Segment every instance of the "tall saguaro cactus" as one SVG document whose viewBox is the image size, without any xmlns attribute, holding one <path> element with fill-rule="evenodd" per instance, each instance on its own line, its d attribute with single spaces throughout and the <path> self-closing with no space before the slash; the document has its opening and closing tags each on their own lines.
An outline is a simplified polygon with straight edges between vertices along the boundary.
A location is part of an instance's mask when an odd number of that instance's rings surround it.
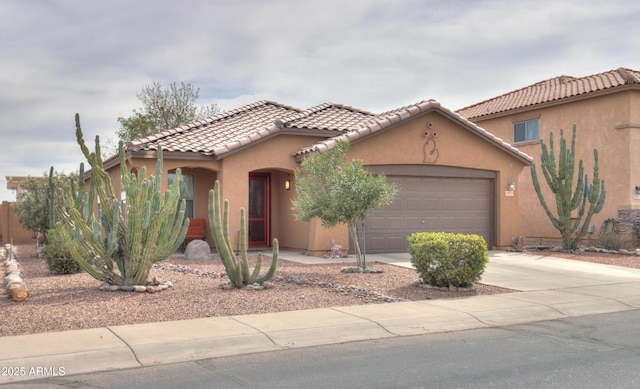
<svg viewBox="0 0 640 389">
<path fill-rule="evenodd" d="M 57 204 L 57 212 L 62 222 L 57 224 L 56 228 L 66 245 L 73 259 L 94 278 L 115 285 L 145 285 L 153 263 L 164 260 L 176 250 L 184 239 L 190 221 L 184 217 L 186 203 L 179 201 L 180 193 L 179 183 L 180 171 L 176 171 L 177 178 L 165 193 L 161 193 L 162 167 L 162 149 L 157 150 L 156 176 L 146 177 L 146 169 L 142 166 L 138 177 L 127 171 L 123 143 L 119 147 L 122 186 L 126 194 L 126 201 L 117 200 L 110 177 L 104 168 L 100 150 L 99 136 L 95 139 L 95 152 L 90 152 L 84 143 L 79 117 L 76 113 L 76 133 L 77 141 L 91 168 L 89 191 L 83 192 L 82 175 L 80 176 L 77 189 L 72 186 L 66 191 L 64 204 Z"/>
<path fill-rule="evenodd" d="M 237 288 L 256 283 L 260 284 L 272 278 L 276 270 L 278 259 L 278 239 L 273 240 L 272 262 L 267 273 L 260 277 L 259 274 L 261 269 L 262 255 L 259 253 L 254 270 L 250 272 L 248 261 L 245 208 L 240 208 L 240 253 L 241 257 L 240 261 L 237 260 L 229 237 L 228 219 L 229 207 L 229 201 L 225 199 L 222 213 L 220 205 L 220 186 L 219 181 L 215 181 L 214 189 L 209 192 L 209 216 L 210 225 L 218 254 L 225 267 L 227 275 L 232 285 Z"/>
<path fill-rule="evenodd" d="M 553 132 L 550 134 L 549 149 L 541 138 L 541 168 L 547 183 L 555 197 L 557 216 L 552 213 L 543 196 L 537 176 L 535 163 L 531 168 L 533 184 L 540 202 L 553 225 L 562 234 L 562 246 L 564 250 L 572 250 L 576 249 L 587 232 L 591 218 L 602 210 L 606 195 L 604 181 L 599 178 L 598 151 L 594 148 L 594 175 L 590 185 L 588 181 L 588 177 L 583 171 L 583 160 L 579 161 L 577 180 L 574 191 L 573 183 L 575 167 L 575 151 L 576 128 L 574 124 L 571 147 L 568 151 L 562 128 L 560 132 L 560 145 L 557 163 L 554 152 Z M 578 210 L 574 221 L 572 222 L 572 212 Z M 585 216 L 585 212 L 587 201 L 589 206 Z"/>
</svg>

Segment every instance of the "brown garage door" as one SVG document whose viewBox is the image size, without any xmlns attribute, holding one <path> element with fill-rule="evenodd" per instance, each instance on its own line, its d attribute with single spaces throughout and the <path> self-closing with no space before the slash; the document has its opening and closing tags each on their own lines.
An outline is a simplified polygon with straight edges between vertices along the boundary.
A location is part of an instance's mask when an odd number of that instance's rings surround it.
<svg viewBox="0 0 640 389">
<path fill-rule="evenodd" d="M 377 210 L 365 220 L 366 251 L 370 253 L 391 252 L 406 252 L 408 248 L 407 236 L 418 231 L 467 233 L 482 235 L 487 242 L 491 242 L 493 221 L 493 180 L 484 178 L 416 177 L 411 176 L 387 176 L 387 181 L 396 183 L 399 189 L 396 198 L 392 204 Z"/>
</svg>

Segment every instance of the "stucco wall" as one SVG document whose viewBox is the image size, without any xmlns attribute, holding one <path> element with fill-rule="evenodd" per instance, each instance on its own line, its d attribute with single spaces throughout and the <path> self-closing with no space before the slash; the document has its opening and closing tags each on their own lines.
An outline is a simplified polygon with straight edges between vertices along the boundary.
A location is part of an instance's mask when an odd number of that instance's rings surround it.
<svg viewBox="0 0 640 389">
<path fill-rule="evenodd" d="M 365 165 L 379 165 L 424 164 L 423 147 L 427 139 L 425 131 L 438 133 L 435 139 L 439 157 L 433 165 L 459 167 L 496 172 L 496 181 L 495 218 L 496 246 L 511 246 L 511 238 L 520 235 L 524 232 L 519 206 L 520 190 L 516 190 L 513 196 L 505 196 L 508 178 L 516 179 L 526 165 L 503 150 L 436 112 L 432 112 L 354 144 L 347 157 L 361 159 Z"/>
<path fill-rule="evenodd" d="M 17 216 L 12 209 L 12 203 L 4 201 L 0 205 L 0 237 L 1 235 L 0 243 L 4 244 L 12 242 L 15 244 L 36 244 L 36 240 L 34 236 L 33 232 L 27 230 L 22 227 Z"/>
<path fill-rule="evenodd" d="M 222 186 L 221 197 L 225 199 L 230 199 L 230 213 L 229 222 L 230 230 L 235 231 L 239 229 L 239 211 L 240 207 L 248 208 L 248 172 L 266 172 L 271 173 L 271 239 L 277 238 L 281 247 L 296 249 L 307 249 L 317 251 L 328 250 L 329 243 L 309 246 L 310 223 L 297 221 L 291 208 L 291 201 L 295 194 L 294 172 L 298 165 L 290 153 L 316 142 L 322 138 L 283 134 L 274 137 L 249 148 L 227 156 L 222 160 L 219 175 Z M 287 191 L 284 187 L 284 182 L 288 177 L 291 182 L 291 189 Z M 319 234 L 331 234 L 331 231 L 323 231 Z"/>
<path fill-rule="evenodd" d="M 519 121 L 539 117 L 539 138 L 549 145 L 549 135 L 553 130 L 556 152 L 559 147 L 559 129 L 564 129 L 565 138 L 570 146 L 571 133 L 573 125 L 577 125 L 576 160 L 583 159 L 584 171 L 591 181 L 594 163 L 593 149 L 598 148 L 600 175 L 606 182 L 607 198 L 602 212 L 594 216 L 591 223 L 598 230 L 603 220 L 609 217 L 617 217 L 618 209 L 633 208 L 640 208 L 640 200 L 633 197 L 633 189 L 640 184 L 640 170 L 632 168 L 639 166 L 640 158 L 633 148 L 640 139 L 640 92 L 627 91 L 573 102 L 569 104 L 553 105 L 489 119 L 475 121 L 478 125 L 513 144 L 513 123 Z M 559 238 L 559 234 L 548 219 L 537 197 L 532 183 L 530 169 L 524 169 L 518 178 L 519 188 L 519 204 L 524 213 L 527 234 L 533 244 L 538 238 Z M 539 166 L 541 149 L 539 141 L 514 144 L 520 150 L 534 157 L 535 162 Z M 538 175 L 547 202 L 553 204 L 553 198 L 538 166 Z"/>
</svg>

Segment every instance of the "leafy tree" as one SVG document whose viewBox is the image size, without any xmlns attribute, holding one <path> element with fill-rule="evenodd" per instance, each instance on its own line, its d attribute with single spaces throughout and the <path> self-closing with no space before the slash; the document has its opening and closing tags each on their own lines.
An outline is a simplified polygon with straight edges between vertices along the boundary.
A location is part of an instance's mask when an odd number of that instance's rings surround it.
<svg viewBox="0 0 640 389">
<path fill-rule="evenodd" d="M 604 181 L 599 178 L 598 151 L 594 148 L 594 170 L 593 179 L 590 185 L 587 175 L 583 173 L 583 161 L 579 159 L 578 180 L 574 188 L 573 184 L 575 167 L 575 150 L 576 128 L 574 124 L 571 146 L 568 150 L 561 128 L 560 133 L 560 144 L 558 161 L 556 161 L 554 150 L 553 133 L 550 133 L 549 149 L 541 138 L 541 168 L 546 181 L 555 198 L 556 208 L 556 215 L 551 211 L 542 194 L 536 171 L 535 163 L 531 168 L 533 184 L 540 202 L 553 225 L 560 233 L 562 237 L 562 246 L 564 250 L 573 250 L 578 247 L 582 239 L 586 235 L 591 218 L 602 210 L 606 195 Z M 579 210 L 574 221 L 570 220 L 574 210 Z M 585 210 L 588 201 L 589 207 L 585 216 Z"/>
<path fill-rule="evenodd" d="M 178 127 L 185 124 L 212 116 L 221 111 L 215 103 L 202 106 L 195 105 L 199 95 L 199 88 L 194 88 L 192 84 L 183 82 L 178 86 L 175 82 L 170 84 L 168 88 L 164 89 L 159 81 L 155 81 L 150 85 L 146 85 L 137 96 L 143 107 L 139 109 L 134 109 L 132 115 L 128 117 L 121 117 L 117 119 L 121 127 L 116 133 L 120 140 L 129 141 L 142 138 L 157 132 Z"/>
<path fill-rule="evenodd" d="M 395 185 L 387 184 L 385 175 L 374 175 L 363 168 L 362 161 L 358 160 L 347 162 L 346 157 L 349 147 L 349 142 L 339 140 L 332 149 L 324 153 L 316 152 L 311 154 L 302 162 L 301 167 L 295 173 L 297 196 L 293 201 L 293 206 L 298 220 L 308 221 L 314 218 L 320 218 L 324 227 L 333 227 L 339 224 L 346 224 L 355 246 L 357 265 L 363 268 L 367 265 L 363 262 L 356 226 L 358 222 L 365 219 L 372 211 L 381 206 L 390 204 L 393 200 L 397 191 Z"/>
<path fill-rule="evenodd" d="M 56 187 L 65 188 L 70 185 L 70 179 L 73 179 L 78 174 L 73 173 L 69 175 L 59 172 L 54 172 L 53 167 L 49 173 L 44 172 L 43 177 L 30 177 L 22 186 L 22 190 L 18 195 L 16 201 L 12 206 L 22 226 L 35 234 L 41 232 L 46 241 L 46 232 L 53 227 L 51 217 L 54 211 L 50 206 L 51 202 L 49 201 L 50 189 L 49 176 Z M 57 201 L 63 201 L 62 196 L 58 195 Z"/>
</svg>

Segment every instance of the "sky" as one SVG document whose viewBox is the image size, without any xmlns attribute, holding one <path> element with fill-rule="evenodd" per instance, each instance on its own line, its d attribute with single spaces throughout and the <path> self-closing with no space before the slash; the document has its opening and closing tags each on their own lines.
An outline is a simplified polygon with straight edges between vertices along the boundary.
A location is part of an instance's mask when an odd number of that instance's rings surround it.
<svg viewBox="0 0 640 389">
<path fill-rule="evenodd" d="M 136 95 L 155 80 L 166 86 L 173 82 L 187 82 L 200 89 L 199 104 L 215 103 L 224 111 L 261 100 L 270 100 L 304 109 L 330 101 L 377 113 L 433 98 L 452 111 L 560 75 L 580 77 L 624 67 L 640 70 L 640 2 L 633 0 L 359 0 L 180 0 L 120 0 L 98 1 L 74 0 L 0 0 L 0 201 L 15 201 L 15 192 L 6 189 L 6 176 L 42 176 L 52 166 L 59 172 L 76 172 L 84 159 L 75 140 L 74 114 L 79 113 L 84 134 L 90 146 L 97 135 L 103 143 L 117 141 L 118 117 L 127 117 L 142 106 Z"/>
</svg>

